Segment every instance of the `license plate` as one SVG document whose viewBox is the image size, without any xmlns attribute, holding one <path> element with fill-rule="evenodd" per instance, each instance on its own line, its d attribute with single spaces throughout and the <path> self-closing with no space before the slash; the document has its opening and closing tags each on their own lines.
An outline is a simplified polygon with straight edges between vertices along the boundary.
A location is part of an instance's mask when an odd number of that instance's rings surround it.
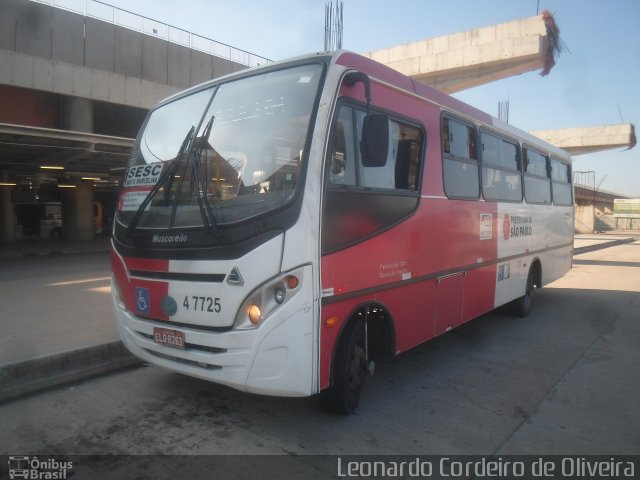
<svg viewBox="0 0 640 480">
<path fill-rule="evenodd" d="M 160 344 L 174 348 L 181 349 L 185 349 L 185 340 L 184 333 L 179 331 L 164 328 L 154 327 L 153 332 L 154 341 Z"/>
</svg>

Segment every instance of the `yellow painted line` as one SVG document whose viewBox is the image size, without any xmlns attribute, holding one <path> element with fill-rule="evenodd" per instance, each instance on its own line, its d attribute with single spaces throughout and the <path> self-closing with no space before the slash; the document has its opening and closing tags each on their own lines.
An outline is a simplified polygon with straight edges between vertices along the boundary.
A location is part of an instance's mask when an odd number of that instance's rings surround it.
<svg viewBox="0 0 640 480">
<path fill-rule="evenodd" d="M 87 289 L 87 291 L 93 292 L 104 293 L 109 293 L 111 292 L 111 288 L 110 286 L 107 286 L 103 287 L 99 287 Z"/>
<path fill-rule="evenodd" d="M 47 284 L 47 286 L 62 286 L 78 284 L 95 282 L 102 281 L 106 281 L 112 279 L 110 278 L 112 277 L 109 276 L 105 277 L 99 277 L 81 280 L 77 280 L 64 282 L 59 282 Z"/>
</svg>

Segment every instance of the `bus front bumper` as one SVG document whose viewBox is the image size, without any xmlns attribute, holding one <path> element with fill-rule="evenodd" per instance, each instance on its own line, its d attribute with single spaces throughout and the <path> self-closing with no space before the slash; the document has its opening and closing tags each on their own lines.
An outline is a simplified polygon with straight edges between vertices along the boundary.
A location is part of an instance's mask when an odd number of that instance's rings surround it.
<svg viewBox="0 0 640 480">
<path fill-rule="evenodd" d="M 112 297 L 116 314 L 119 334 L 128 350 L 138 357 L 149 363 L 191 376 L 226 385 L 241 391 L 277 396 L 308 396 L 318 392 L 317 367 L 314 353 L 317 349 L 317 340 L 314 334 L 314 319 L 313 296 L 311 286 L 313 282 L 306 282 L 308 291 L 298 296 L 296 300 L 284 305 L 278 314 L 264 320 L 257 328 L 244 330 L 210 331 L 193 326 L 169 324 L 165 322 L 140 317 L 122 308 L 113 292 Z M 154 328 L 177 330 L 184 335 L 185 349 L 169 347 L 154 341 Z M 311 279 L 311 266 L 306 273 Z"/>
</svg>

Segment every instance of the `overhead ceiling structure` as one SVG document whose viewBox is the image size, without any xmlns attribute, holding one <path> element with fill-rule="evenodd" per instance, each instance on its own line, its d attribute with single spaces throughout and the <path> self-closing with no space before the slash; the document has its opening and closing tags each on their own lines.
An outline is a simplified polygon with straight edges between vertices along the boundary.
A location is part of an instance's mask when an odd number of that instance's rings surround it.
<svg viewBox="0 0 640 480">
<path fill-rule="evenodd" d="M 115 188 L 122 177 L 134 139 L 120 137 L 135 137 L 150 107 L 165 97 L 196 84 L 253 66 L 269 63 L 268 59 L 95 0 L 54 1 L 0 0 L 0 184 L 18 187 L 14 191 L 64 183 L 70 185 L 93 181 L 98 189 Z M 56 170 L 41 168 L 48 167 L 64 167 Z"/>
<path fill-rule="evenodd" d="M 12 172 L 11 176 L 17 183 L 54 184 L 67 180 L 91 179 L 102 186 L 117 186 L 123 174 L 129 155 L 134 143 L 134 139 L 63 130 L 6 124 L 0 124 L 0 172 Z"/>
<path fill-rule="evenodd" d="M 555 59 L 565 48 L 559 36 L 559 30 L 551 14 L 545 10 L 541 15 L 476 29 L 450 35 L 441 36 L 371 52 L 365 55 L 419 81 L 447 92 L 452 93 L 530 71 L 541 69 L 541 75 L 547 75 L 555 63 Z"/>
</svg>

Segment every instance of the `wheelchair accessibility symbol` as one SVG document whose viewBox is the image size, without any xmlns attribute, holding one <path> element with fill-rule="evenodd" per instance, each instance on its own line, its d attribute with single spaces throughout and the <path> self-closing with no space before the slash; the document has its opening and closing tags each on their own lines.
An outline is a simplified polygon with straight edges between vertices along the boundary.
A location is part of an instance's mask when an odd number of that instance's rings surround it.
<svg viewBox="0 0 640 480">
<path fill-rule="evenodd" d="M 138 311 L 143 312 L 150 312 L 150 294 L 148 288 L 136 287 L 136 303 Z"/>
</svg>

